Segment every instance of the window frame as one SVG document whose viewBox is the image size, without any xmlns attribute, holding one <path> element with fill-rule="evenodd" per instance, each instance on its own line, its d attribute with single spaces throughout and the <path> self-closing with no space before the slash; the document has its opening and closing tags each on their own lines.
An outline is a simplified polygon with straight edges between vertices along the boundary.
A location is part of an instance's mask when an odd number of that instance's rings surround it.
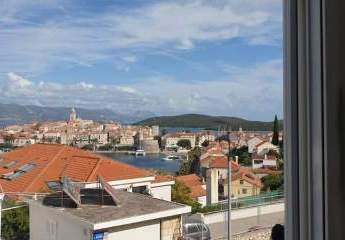
<svg viewBox="0 0 345 240">
<path fill-rule="evenodd" d="M 302 240 L 306 239 L 311 240 L 339 240 L 344 238 L 345 232 L 341 219 L 345 218 L 345 210 L 344 205 L 345 199 L 344 176 L 345 166 L 343 158 L 343 152 L 345 148 L 345 115 L 343 111 L 345 104 L 345 69 L 343 65 L 345 61 L 345 35 L 342 24 L 345 20 L 345 1 L 335 0 L 284 0 L 284 7 L 284 151 L 286 216 L 285 220 L 286 228 L 286 239 Z"/>
</svg>

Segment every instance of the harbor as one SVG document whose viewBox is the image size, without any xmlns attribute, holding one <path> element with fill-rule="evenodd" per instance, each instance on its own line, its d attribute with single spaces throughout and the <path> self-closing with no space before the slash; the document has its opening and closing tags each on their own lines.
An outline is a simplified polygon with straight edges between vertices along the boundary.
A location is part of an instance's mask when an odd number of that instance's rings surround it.
<svg viewBox="0 0 345 240">
<path fill-rule="evenodd" d="M 139 167 L 149 169 L 154 169 L 161 170 L 174 174 L 179 170 L 180 164 L 183 162 L 180 160 L 169 160 L 171 161 L 164 160 L 168 155 L 163 153 L 153 154 L 145 154 L 145 156 L 137 156 L 134 154 L 130 154 L 127 152 L 103 152 L 102 154 L 110 158 L 129 164 Z"/>
</svg>

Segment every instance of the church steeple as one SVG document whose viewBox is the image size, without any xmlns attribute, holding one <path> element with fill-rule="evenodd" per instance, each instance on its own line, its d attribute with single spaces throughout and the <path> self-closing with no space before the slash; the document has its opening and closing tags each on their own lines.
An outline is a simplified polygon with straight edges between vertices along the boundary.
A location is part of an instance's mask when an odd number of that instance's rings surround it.
<svg viewBox="0 0 345 240">
<path fill-rule="evenodd" d="M 71 110 L 70 117 L 69 121 L 70 119 L 70 122 L 75 122 L 77 120 L 77 116 L 74 106 Z"/>
</svg>

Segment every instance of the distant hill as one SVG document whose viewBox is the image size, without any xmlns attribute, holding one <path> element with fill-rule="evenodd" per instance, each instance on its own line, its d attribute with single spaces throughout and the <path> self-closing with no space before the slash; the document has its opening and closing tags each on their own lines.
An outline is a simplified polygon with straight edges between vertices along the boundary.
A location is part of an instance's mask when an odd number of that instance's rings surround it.
<svg viewBox="0 0 345 240">
<path fill-rule="evenodd" d="M 272 130 L 273 126 L 273 122 L 253 121 L 246 120 L 241 118 L 234 117 L 220 116 L 214 116 L 195 114 L 183 114 L 185 115 L 171 116 L 152 117 L 136 123 L 138 125 L 146 125 L 150 126 L 154 125 L 158 125 L 161 127 L 184 128 L 196 128 L 217 129 L 225 126 L 230 125 L 233 130 L 237 130 L 240 126 L 244 130 L 261 131 L 265 131 Z M 282 130 L 282 121 L 280 121 L 280 127 Z"/>
<path fill-rule="evenodd" d="M 35 106 L 31 105 L 27 106 L 15 104 L 4 104 L 0 103 L 0 126 L 4 126 L 14 124 L 19 124 L 28 123 L 36 121 L 47 121 L 66 120 L 68 119 L 71 108 L 63 107 L 47 107 Z M 119 121 L 123 123 L 131 123 L 139 121 L 146 118 L 154 116 L 154 114 L 149 112 L 135 112 L 132 114 L 126 114 L 118 113 L 108 109 L 92 109 L 76 108 L 77 113 L 82 119 L 86 119 L 98 121 Z"/>
</svg>

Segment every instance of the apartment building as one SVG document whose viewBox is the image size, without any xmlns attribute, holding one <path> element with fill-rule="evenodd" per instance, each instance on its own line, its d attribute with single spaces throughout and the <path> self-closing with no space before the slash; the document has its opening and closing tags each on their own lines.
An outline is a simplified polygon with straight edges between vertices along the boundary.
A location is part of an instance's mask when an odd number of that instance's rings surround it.
<svg viewBox="0 0 345 240">
<path fill-rule="evenodd" d="M 124 240 L 146 239 L 155 240 L 173 240 L 181 238 L 182 220 L 182 215 L 190 212 L 192 207 L 184 205 L 154 198 L 146 195 L 127 192 L 119 190 L 110 190 L 105 184 L 103 188 L 83 189 L 74 188 L 73 192 L 68 193 L 69 189 L 73 189 L 73 184 L 66 189 L 63 186 L 63 191 L 50 194 L 42 198 L 29 201 L 30 211 L 30 239 L 37 240 L 46 240 L 48 239 L 61 240 L 71 239 L 76 240 L 88 240 L 92 239 L 103 240 L 115 240 L 119 239 Z"/>
</svg>

